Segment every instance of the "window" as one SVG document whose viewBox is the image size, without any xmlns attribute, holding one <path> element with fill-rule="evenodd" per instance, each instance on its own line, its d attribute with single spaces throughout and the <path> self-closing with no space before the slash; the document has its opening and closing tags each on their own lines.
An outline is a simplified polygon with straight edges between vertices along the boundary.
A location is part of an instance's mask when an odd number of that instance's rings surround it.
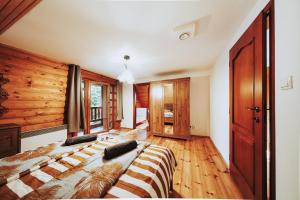
<svg viewBox="0 0 300 200">
<path fill-rule="evenodd" d="M 84 100 L 86 121 L 87 123 L 86 130 L 84 130 L 85 135 L 86 134 L 103 132 L 113 128 L 114 108 L 113 103 L 114 98 L 113 97 L 114 86 L 108 84 L 84 79 L 81 84 L 82 88 L 82 92 Z"/>
</svg>

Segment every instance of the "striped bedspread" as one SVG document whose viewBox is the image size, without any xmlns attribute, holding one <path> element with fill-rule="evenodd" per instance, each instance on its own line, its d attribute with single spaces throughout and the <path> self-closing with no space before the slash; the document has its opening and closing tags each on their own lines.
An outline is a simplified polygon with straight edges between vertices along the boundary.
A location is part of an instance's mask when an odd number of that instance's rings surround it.
<svg viewBox="0 0 300 200">
<path fill-rule="evenodd" d="M 9 157 L 0 160 L 0 199 L 54 199 L 116 197 L 168 197 L 174 170 L 176 163 L 173 153 L 169 149 L 154 145 L 150 145 L 143 142 L 139 142 L 138 148 L 109 161 L 103 160 L 103 152 L 105 147 L 111 145 L 124 141 L 124 139 L 112 139 L 104 141 L 99 140 L 92 142 L 66 147 L 61 146 L 61 143 L 53 144 Z"/>
<path fill-rule="evenodd" d="M 169 197 L 169 193 L 172 186 L 172 182 L 173 174 L 175 170 L 176 162 L 175 157 L 173 153 L 170 149 L 160 146 L 155 145 L 151 145 L 142 152 L 138 158 L 134 160 L 125 173 L 120 177 L 118 181 L 108 192 L 105 198 L 165 198 Z"/>
</svg>

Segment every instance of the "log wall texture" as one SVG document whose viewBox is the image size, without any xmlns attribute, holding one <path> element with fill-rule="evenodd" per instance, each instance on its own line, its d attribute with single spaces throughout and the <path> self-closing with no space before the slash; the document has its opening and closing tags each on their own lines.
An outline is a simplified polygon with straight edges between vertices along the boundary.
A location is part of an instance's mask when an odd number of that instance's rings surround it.
<svg viewBox="0 0 300 200">
<path fill-rule="evenodd" d="M 0 124 L 15 123 L 21 125 L 21 129 L 22 133 L 30 131 L 60 126 L 64 124 L 64 119 L 68 70 L 68 66 L 63 63 L 50 60 L 46 58 L 29 53 L 0 44 L 0 73 L 2 73 L 5 78 L 9 79 L 8 83 L 1 87 L 8 92 L 9 96 L 2 104 L 9 111 L 0 117 Z"/>
</svg>

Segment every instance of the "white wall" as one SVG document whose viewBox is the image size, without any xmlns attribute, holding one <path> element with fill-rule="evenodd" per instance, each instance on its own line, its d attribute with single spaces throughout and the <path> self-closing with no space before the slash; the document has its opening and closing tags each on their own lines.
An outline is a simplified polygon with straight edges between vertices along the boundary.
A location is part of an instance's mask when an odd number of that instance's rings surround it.
<svg viewBox="0 0 300 200">
<path fill-rule="evenodd" d="M 133 128 L 133 85 L 131 84 L 125 84 L 124 82 L 123 87 L 123 112 L 124 118 L 121 122 L 121 127 L 126 128 Z"/>
<path fill-rule="evenodd" d="M 211 133 L 211 137 L 217 147 L 228 165 L 229 161 L 229 51 L 231 48 L 249 26 L 266 5 L 268 2 L 268 0 L 259 0 L 242 23 L 238 29 L 234 34 L 233 37 L 225 49 L 220 55 L 215 64 L 212 70 L 211 79 L 211 123 L 210 127 Z"/>
<path fill-rule="evenodd" d="M 275 0 L 275 35 L 276 59 L 275 63 L 276 83 L 276 191 L 277 199 L 299 199 L 300 180 L 299 165 L 300 160 L 299 145 L 300 125 L 299 121 L 300 107 L 300 91 L 299 87 L 300 67 L 300 25 L 299 21 L 300 17 L 300 13 L 298 10 L 300 7 L 300 0 L 289 0 L 285 1 L 279 0 Z M 264 0 L 259 0 L 248 16 L 236 32 L 232 40 L 224 51 L 219 57 L 212 70 L 211 83 L 211 136 L 217 147 L 222 154 L 225 160 L 229 163 L 229 50 L 250 24 L 266 5 L 268 1 Z M 294 89 L 285 91 L 280 89 L 280 84 L 291 75 L 294 77 Z"/>
<path fill-rule="evenodd" d="M 65 129 L 63 130 L 55 131 L 53 132 L 35 136 L 21 139 L 21 152 L 29 150 L 37 149 L 35 148 L 52 143 L 60 141 L 64 141 L 67 137 L 67 129 Z"/>
<path fill-rule="evenodd" d="M 210 123 L 210 80 L 209 76 L 202 76 L 198 77 L 191 77 L 190 84 L 190 120 L 192 128 L 191 130 L 191 134 L 194 135 L 198 135 L 207 136 L 209 135 Z"/>
<path fill-rule="evenodd" d="M 210 95 L 211 93 L 210 118 L 211 123 L 210 126 L 210 134 L 211 138 L 222 155 L 227 164 L 229 163 L 229 72 L 228 67 L 229 59 L 229 55 L 228 50 L 221 55 L 213 68 L 211 78 L 211 82 L 210 86 L 211 88 Z"/>
<path fill-rule="evenodd" d="M 277 199 L 300 199 L 299 192 L 299 153 L 300 117 L 300 59 L 300 11 L 299 13 L 300 4 L 300 0 L 275 0 L 275 52 L 276 57 L 275 61 L 276 99 L 276 182 Z M 294 77 L 294 89 L 290 90 L 280 90 L 281 83 L 291 75 Z"/>
</svg>

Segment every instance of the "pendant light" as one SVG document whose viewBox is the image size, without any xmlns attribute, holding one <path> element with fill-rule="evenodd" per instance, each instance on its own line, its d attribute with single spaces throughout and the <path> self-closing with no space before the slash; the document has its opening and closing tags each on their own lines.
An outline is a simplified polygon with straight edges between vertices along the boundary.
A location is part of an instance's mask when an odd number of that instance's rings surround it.
<svg viewBox="0 0 300 200">
<path fill-rule="evenodd" d="M 134 78 L 132 74 L 128 69 L 127 64 L 127 62 L 130 58 L 130 56 L 126 55 L 124 55 L 124 64 L 125 70 L 116 78 L 121 82 L 127 83 L 129 84 L 133 84 L 134 82 Z"/>
</svg>

